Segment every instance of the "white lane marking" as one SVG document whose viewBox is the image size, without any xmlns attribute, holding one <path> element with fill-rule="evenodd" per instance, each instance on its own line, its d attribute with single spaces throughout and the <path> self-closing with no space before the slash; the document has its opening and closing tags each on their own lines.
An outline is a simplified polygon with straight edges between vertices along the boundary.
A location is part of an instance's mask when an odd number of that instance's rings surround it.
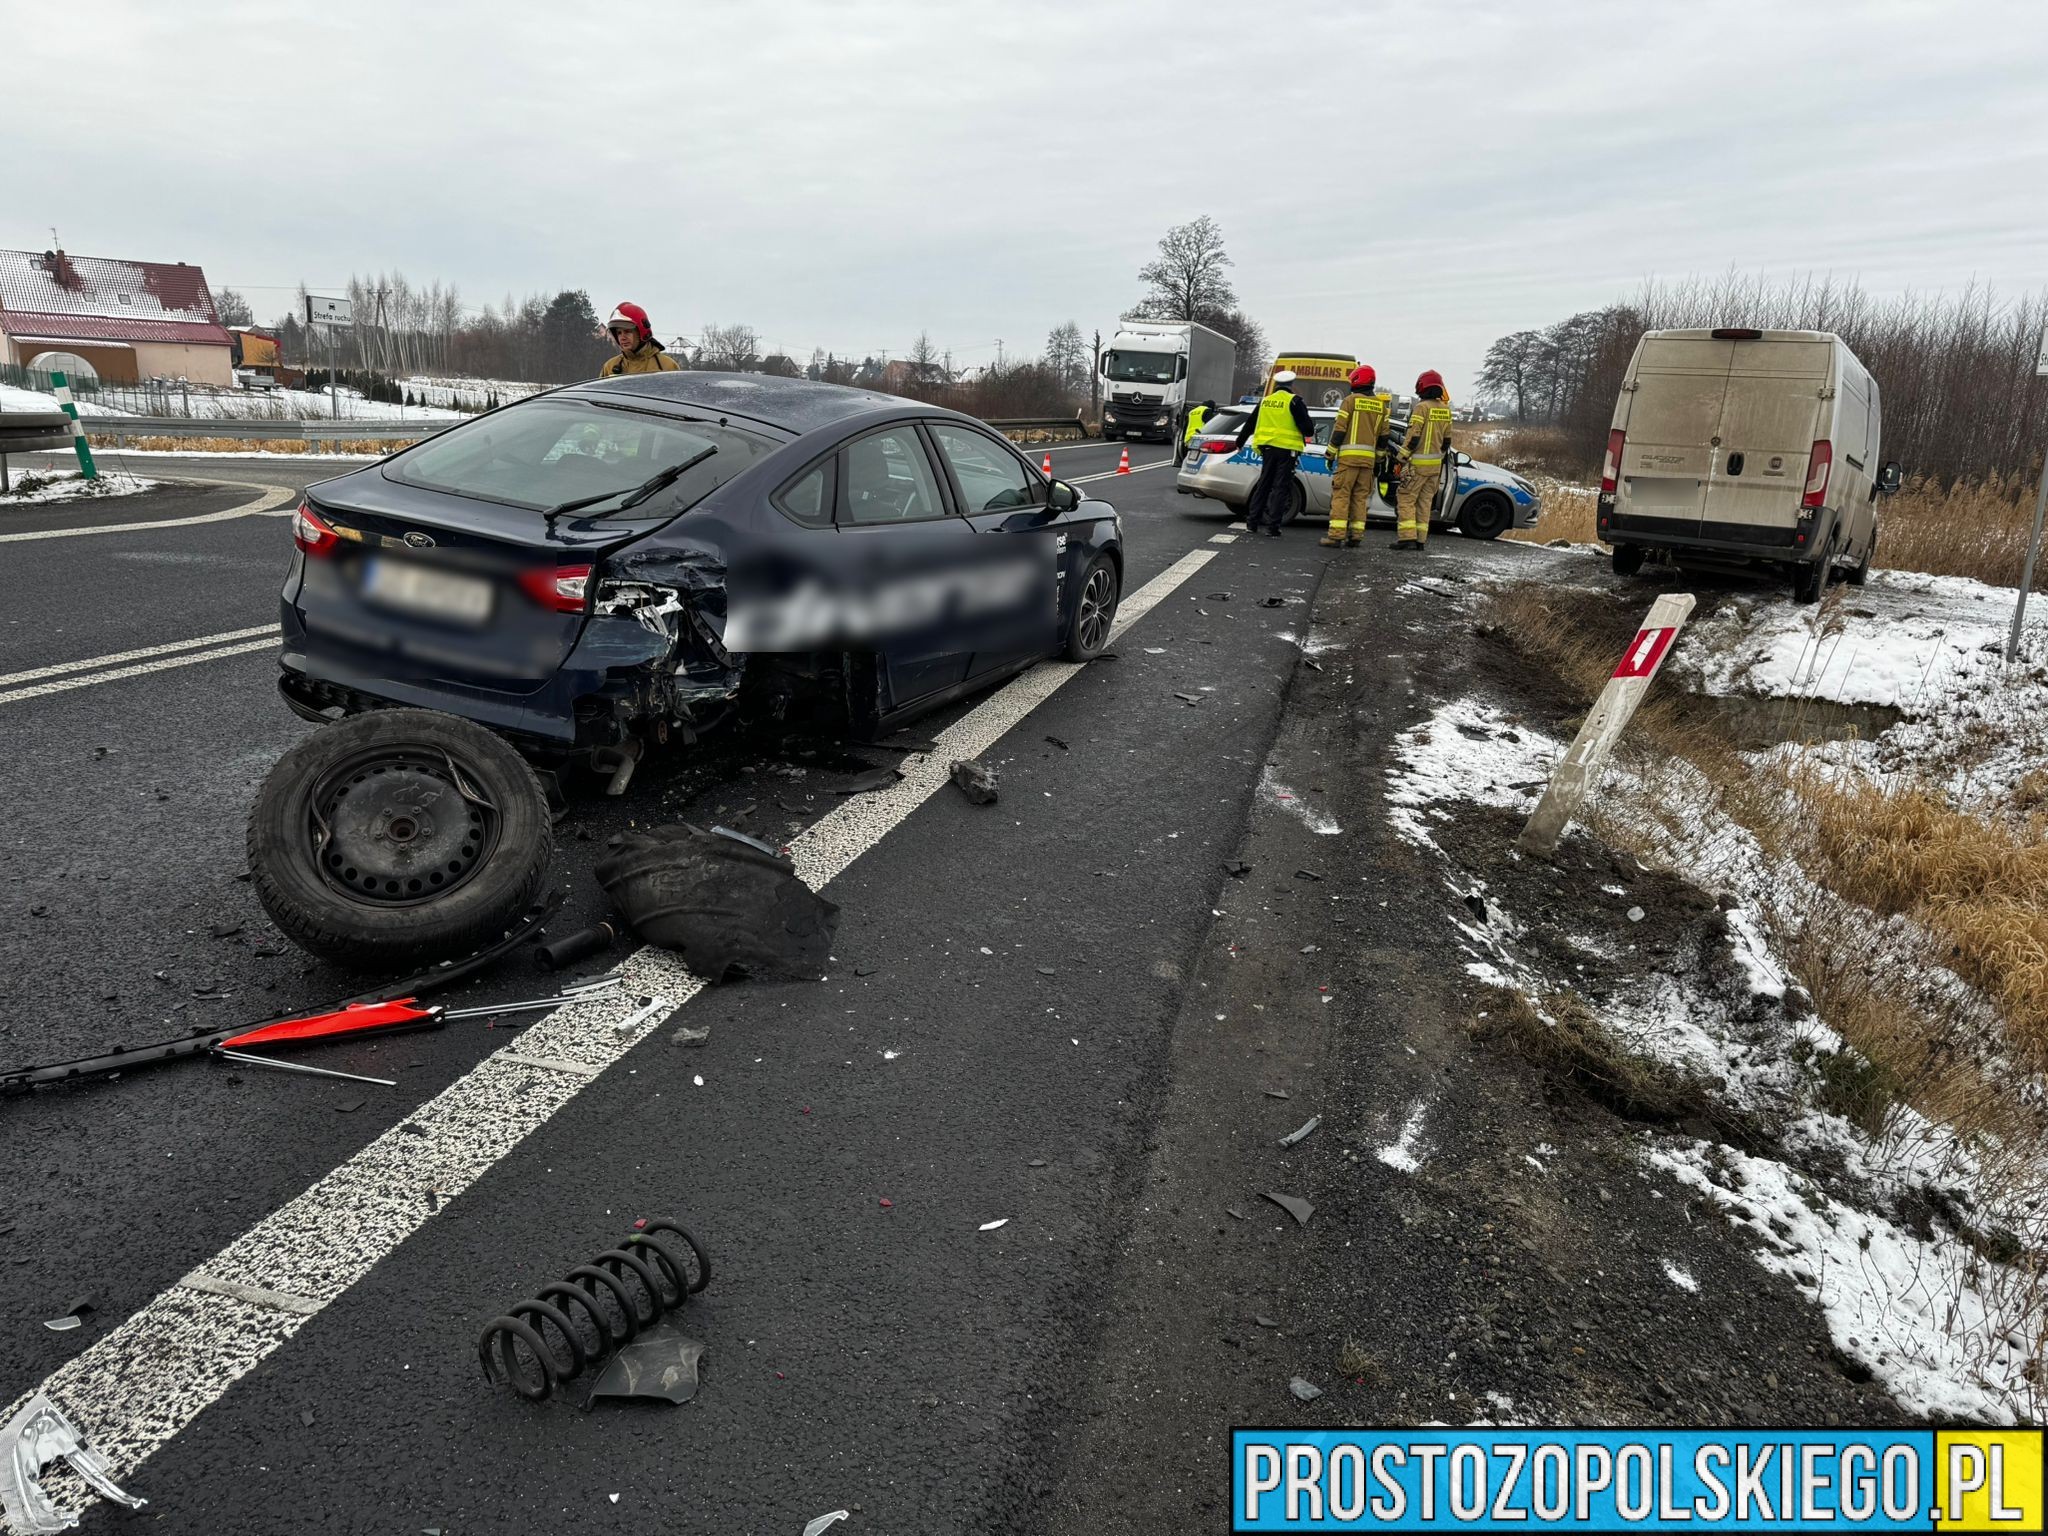
<svg viewBox="0 0 2048 1536">
<path fill-rule="evenodd" d="M 22 701 L 70 690 L 230 657 L 255 651 L 274 649 L 278 640 L 273 636 L 197 652 L 167 656 L 149 662 L 81 676 L 62 678 L 0 693 L 0 704 Z"/>
<path fill-rule="evenodd" d="M 219 522 L 266 514 L 289 499 L 295 507 L 301 493 L 290 488 L 264 485 L 253 487 L 261 493 L 255 499 L 240 506 L 206 514 L 150 521 L 0 534 L 0 543 L 50 540 L 85 536 L 141 532 Z"/>
<path fill-rule="evenodd" d="M 10 674 L 0 674 L 0 687 L 25 683 L 63 674 L 91 670 L 202 647 L 279 633 L 277 623 L 203 636 L 38 668 Z"/>
<path fill-rule="evenodd" d="M 1084 483 L 1105 478 L 1115 478 L 1126 472 L 1113 469 L 1105 472 L 1073 477 L 1066 483 L 1075 484 Z M 1136 474 L 1164 467 L 1171 467 L 1173 461 L 1169 459 L 1133 466 L 1127 473 Z"/>
<path fill-rule="evenodd" d="M 1231 545 L 1237 541 L 1237 536 L 1229 533 L 1219 533 L 1211 536 L 1209 543 Z"/>
<path fill-rule="evenodd" d="M 587 1083 L 668 1021 L 652 1018 L 623 1038 L 615 1026 L 635 1011 L 639 996 L 662 994 L 684 1007 L 703 985 L 668 952 L 644 947 L 620 964 L 621 994 L 564 1006 L 541 1019 L 297 1197 L 200 1265 L 0 1413 L 4 1423 L 34 1391 L 49 1394 L 74 1419 L 119 1482 L 439 1211 L 569 1102 Z M 790 850 L 802 879 L 820 888 L 869 850 L 947 782 L 953 758 L 980 756 L 1086 666 L 1046 661 L 1010 682 L 939 734 L 934 751 L 905 763 L 905 778 L 886 790 L 847 800 L 798 836 Z M 1196 549 L 1129 596 L 1118 615 L 1113 641 L 1216 556 Z M 75 1503 L 88 1495 L 66 1486 Z"/>
</svg>

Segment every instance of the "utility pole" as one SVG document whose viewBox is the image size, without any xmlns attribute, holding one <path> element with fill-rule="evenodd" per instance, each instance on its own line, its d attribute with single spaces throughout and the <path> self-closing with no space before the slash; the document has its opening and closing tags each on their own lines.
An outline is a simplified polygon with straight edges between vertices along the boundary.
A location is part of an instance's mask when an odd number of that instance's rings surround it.
<svg viewBox="0 0 2048 1536">
<path fill-rule="evenodd" d="M 997 350 L 996 371 L 999 377 L 1003 371 L 1003 343 L 1001 338 L 996 338 L 996 345 Z"/>
<path fill-rule="evenodd" d="M 1093 366 L 1091 372 L 1090 390 L 1092 407 L 1098 424 L 1101 419 L 1101 369 L 1102 347 L 1101 333 L 1098 326 L 1093 333 Z"/>
</svg>

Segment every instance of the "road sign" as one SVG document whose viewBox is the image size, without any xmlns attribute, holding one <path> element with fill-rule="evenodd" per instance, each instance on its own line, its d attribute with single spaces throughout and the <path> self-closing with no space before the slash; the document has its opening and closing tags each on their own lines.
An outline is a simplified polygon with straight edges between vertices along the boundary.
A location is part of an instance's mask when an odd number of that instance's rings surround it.
<svg viewBox="0 0 2048 1536">
<path fill-rule="evenodd" d="M 306 322 L 313 326 L 346 328 L 352 324 L 350 299 L 343 297 L 324 297 L 308 295 L 306 299 Z"/>
<path fill-rule="evenodd" d="M 1607 756 L 1642 699 L 1696 600 L 1691 593 L 1667 593 L 1656 600 L 1558 767 L 1517 843 L 1522 852 L 1550 855 L 1581 804 L 1596 785 Z"/>
</svg>

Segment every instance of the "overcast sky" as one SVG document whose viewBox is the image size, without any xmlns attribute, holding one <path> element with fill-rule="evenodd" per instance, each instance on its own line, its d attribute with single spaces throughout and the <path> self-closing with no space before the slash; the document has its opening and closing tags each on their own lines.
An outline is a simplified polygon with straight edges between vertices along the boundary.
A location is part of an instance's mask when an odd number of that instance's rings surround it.
<svg viewBox="0 0 2048 1536">
<path fill-rule="evenodd" d="M 196 262 L 271 319 L 302 280 L 317 290 L 381 268 L 455 282 L 470 306 L 538 290 L 586 287 L 601 314 L 623 297 L 646 304 L 662 334 L 694 336 L 705 322 L 750 322 L 772 350 L 904 353 L 922 329 L 963 364 L 1037 352 L 1060 321 L 1107 330 L 1140 293 L 1135 274 L 1167 226 L 1207 212 L 1224 228 L 1239 298 L 1275 344 L 1351 349 L 1396 382 L 1436 365 L 1463 399 L 1489 340 L 1624 295 L 1651 275 L 1831 271 L 1883 294 L 1987 282 L 2010 294 L 2048 283 L 2048 9 L 2035 0 L 1911 4 L 1861 0 L 1250 5 L 852 0 L 706 4 L 106 3 L 0 0 L 0 43 L 15 101 L 0 121 L 0 247 L 44 248 L 53 224 L 74 254 Z"/>
</svg>

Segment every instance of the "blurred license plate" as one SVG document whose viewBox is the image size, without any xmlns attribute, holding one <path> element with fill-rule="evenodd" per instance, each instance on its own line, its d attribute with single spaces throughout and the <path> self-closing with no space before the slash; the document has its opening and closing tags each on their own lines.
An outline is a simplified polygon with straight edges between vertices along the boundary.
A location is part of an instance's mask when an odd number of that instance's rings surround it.
<svg viewBox="0 0 2048 1536">
<path fill-rule="evenodd" d="M 463 623 L 480 624 L 489 619 L 492 603 L 492 584 L 482 578 L 374 557 L 367 562 L 363 589 L 367 599 L 391 609 Z"/>
</svg>

